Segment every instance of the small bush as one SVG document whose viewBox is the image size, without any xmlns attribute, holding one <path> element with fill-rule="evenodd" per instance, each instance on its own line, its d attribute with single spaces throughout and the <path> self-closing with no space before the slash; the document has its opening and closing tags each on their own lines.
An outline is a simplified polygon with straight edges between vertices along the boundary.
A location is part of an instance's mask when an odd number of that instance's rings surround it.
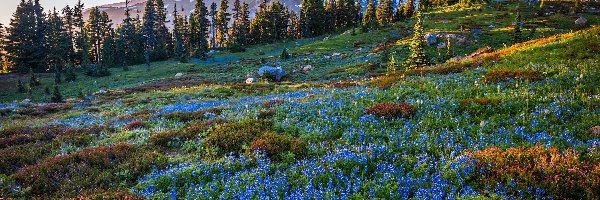
<svg viewBox="0 0 600 200">
<path fill-rule="evenodd" d="M 391 87 L 394 84 L 404 79 L 404 76 L 402 75 L 392 75 L 388 76 L 383 76 L 375 79 L 369 82 L 368 85 L 373 87 L 377 87 L 383 89 L 387 89 Z"/>
<path fill-rule="evenodd" d="M 292 140 L 290 146 L 290 151 L 296 155 L 298 157 L 303 157 L 307 155 L 308 149 L 308 144 L 305 140 L 298 138 L 296 138 Z"/>
<path fill-rule="evenodd" d="M 229 123 L 230 121 L 219 118 L 211 120 L 194 122 L 185 127 L 185 132 L 192 134 L 196 134 L 197 135 L 205 132 L 214 127 L 222 124 Z"/>
<path fill-rule="evenodd" d="M 558 199 L 596 199 L 600 197 L 600 165 L 584 162 L 580 157 L 579 153 L 571 149 L 561 152 L 556 147 L 548 148 L 539 145 L 529 148 L 521 147 L 511 148 L 504 150 L 497 148 L 490 148 L 468 154 L 475 159 L 478 170 L 474 170 L 479 178 L 477 181 L 484 187 L 488 186 L 494 188 L 500 183 L 506 186 L 513 185 L 508 188 L 512 194 L 518 194 L 518 190 L 525 191 L 530 187 L 539 188 L 543 189 L 548 193 Z"/>
<path fill-rule="evenodd" d="M 268 120 L 246 120 L 246 121 L 231 123 L 223 124 L 214 128 L 209 133 L 205 141 L 207 146 L 211 148 L 218 148 L 221 152 L 219 153 L 225 154 L 231 152 L 239 154 L 243 152 L 243 146 L 250 145 L 253 140 L 257 137 L 263 134 L 272 130 L 273 126 L 273 122 Z"/>
<path fill-rule="evenodd" d="M 415 114 L 416 110 L 415 107 L 406 103 L 402 102 L 403 103 L 380 103 L 372 106 L 365 111 L 366 114 L 368 114 L 383 118 L 407 118 L 411 117 Z"/>
<path fill-rule="evenodd" d="M 222 113 L 222 109 L 218 108 L 212 108 L 210 109 L 200 110 L 192 112 L 175 112 L 167 114 L 164 117 L 167 119 L 188 122 L 186 121 L 201 120 L 208 118 L 206 116 L 207 113 L 212 113 L 216 115 L 220 115 Z"/>
<path fill-rule="evenodd" d="M 11 146 L 25 144 L 34 142 L 39 141 L 48 141 L 63 133 L 65 128 L 61 125 L 46 125 L 48 126 L 36 127 L 14 127 L 6 129 L 0 131 L 0 148 L 5 148 Z"/>
<path fill-rule="evenodd" d="M 80 194 L 77 198 L 71 199 L 74 200 L 118 200 L 116 199 L 125 200 L 144 200 L 145 198 L 137 195 L 128 190 L 124 189 L 113 189 L 105 190 L 99 189 L 101 190 L 93 190 L 89 191 L 84 194 Z"/>
<path fill-rule="evenodd" d="M 263 107 L 268 108 L 272 108 L 272 107 L 280 105 L 284 103 L 284 100 L 273 100 L 263 103 Z"/>
<path fill-rule="evenodd" d="M 124 126 L 123 130 L 133 130 L 138 129 L 147 128 L 148 126 L 145 122 L 137 120 L 133 121 Z"/>
<path fill-rule="evenodd" d="M 256 150 L 260 150 L 265 151 L 269 158 L 273 158 L 278 155 L 282 153 L 290 150 L 291 140 L 287 137 L 279 135 L 275 133 L 265 133 L 252 142 L 250 150 L 250 154 Z"/>
<path fill-rule="evenodd" d="M 31 116 L 44 116 L 44 115 L 56 113 L 61 111 L 65 111 L 69 110 L 73 108 L 73 104 L 47 104 L 49 105 L 41 106 L 35 106 L 23 108 L 16 111 L 17 114 Z"/>
<path fill-rule="evenodd" d="M 258 119 L 269 119 L 273 117 L 276 113 L 276 111 L 274 110 L 262 110 L 260 111 L 259 111 L 258 115 Z"/>
<path fill-rule="evenodd" d="M 487 98 L 467 98 L 469 99 L 464 99 L 459 102 L 459 107 L 463 108 L 467 108 L 472 106 L 473 105 L 480 105 L 484 106 L 489 105 L 495 105 L 501 102 L 497 99 Z"/>
<path fill-rule="evenodd" d="M 535 70 L 494 70 L 486 73 L 485 77 L 484 75 L 485 82 L 489 83 L 496 82 L 501 82 L 506 81 L 511 79 L 526 80 L 530 80 L 534 81 L 541 80 L 544 78 L 541 73 Z"/>
<path fill-rule="evenodd" d="M 331 86 L 329 87 L 336 88 L 346 88 L 355 87 L 359 85 L 358 83 L 354 82 L 337 82 L 329 85 Z"/>
</svg>

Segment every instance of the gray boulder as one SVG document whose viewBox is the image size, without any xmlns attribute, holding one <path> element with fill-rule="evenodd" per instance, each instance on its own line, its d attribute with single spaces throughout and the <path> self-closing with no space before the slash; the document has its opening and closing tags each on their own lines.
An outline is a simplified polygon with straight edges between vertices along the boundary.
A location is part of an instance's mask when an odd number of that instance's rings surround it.
<svg viewBox="0 0 600 200">
<path fill-rule="evenodd" d="M 579 17 L 575 22 L 575 24 L 579 25 L 580 26 L 585 26 L 588 20 L 587 19 L 583 17 Z"/>
<path fill-rule="evenodd" d="M 425 35 L 425 38 L 429 46 L 430 45 L 437 43 L 437 34 L 433 33 L 429 33 Z"/>
<path fill-rule="evenodd" d="M 281 80 L 285 75 L 285 71 L 284 69 L 280 67 L 264 66 L 259 69 L 258 73 L 261 77 L 269 79 L 275 81 L 281 81 Z"/>
</svg>

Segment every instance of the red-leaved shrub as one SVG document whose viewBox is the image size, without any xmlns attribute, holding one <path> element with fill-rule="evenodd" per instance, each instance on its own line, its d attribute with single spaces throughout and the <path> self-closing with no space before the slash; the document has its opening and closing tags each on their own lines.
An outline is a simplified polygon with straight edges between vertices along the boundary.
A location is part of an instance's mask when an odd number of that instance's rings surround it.
<svg viewBox="0 0 600 200">
<path fill-rule="evenodd" d="M 147 124 L 145 122 L 137 120 L 133 121 L 124 126 L 124 129 L 127 130 L 133 130 L 137 129 L 146 128 L 147 126 Z"/>
<path fill-rule="evenodd" d="M 504 150 L 497 148 L 488 148 L 480 151 L 468 153 L 472 157 L 476 159 L 476 164 L 479 169 L 475 170 L 478 178 L 476 181 L 484 186 L 496 187 L 498 182 L 506 186 L 512 183 L 513 187 L 509 187 L 510 192 L 516 193 L 519 190 L 525 190 L 531 186 L 544 189 L 547 193 L 552 195 L 558 199 L 596 199 L 600 198 L 600 163 L 589 163 L 579 158 L 580 154 L 570 148 L 562 152 L 554 147 L 548 148 L 538 145 L 530 148 L 521 147 L 511 148 Z"/>
<path fill-rule="evenodd" d="M 415 114 L 416 110 L 414 106 L 408 104 L 403 102 L 399 103 L 380 103 L 372 106 L 368 108 L 365 112 L 366 114 L 370 114 L 378 117 L 385 118 L 407 118 L 411 117 Z"/>
<path fill-rule="evenodd" d="M 229 123 L 220 125 L 211 130 L 205 140 L 206 145 L 210 148 L 218 148 L 222 154 L 226 154 L 231 152 L 236 153 L 243 153 L 243 145 L 250 145 L 253 140 L 257 137 L 264 133 L 271 131 L 273 128 L 273 122 L 269 120 L 247 120 L 239 122 Z"/>
<path fill-rule="evenodd" d="M 279 105 L 283 104 L 285 102 L 282 100 L 272 100 L 270 101 L 266 102 L 262 105 L 264 106 L 262 107 L 269 108 Z"/>
</svg>

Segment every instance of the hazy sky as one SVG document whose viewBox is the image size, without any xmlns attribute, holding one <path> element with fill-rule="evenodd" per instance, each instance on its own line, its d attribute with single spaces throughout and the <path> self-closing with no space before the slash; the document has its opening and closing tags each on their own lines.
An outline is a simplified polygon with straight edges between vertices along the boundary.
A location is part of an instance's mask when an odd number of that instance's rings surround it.
<svg viewBox="0 0 600 200">
<path fill-rule="evenodd" d="M 7 25 L 10 21 L 10 19 L 15 11 L 17 6 L 21 0 L 0 0 L 0 23 Z M 78 0 L 40 0 L 40 4 L 44 7 L 45 11 L 52 10 L 55 6 L 57 9 L 61 9 L 68 5 L 73 6 Z M 121 2 L 121 0 L 82 0 L 86 8 L 110 3 Z"/>
</svg>

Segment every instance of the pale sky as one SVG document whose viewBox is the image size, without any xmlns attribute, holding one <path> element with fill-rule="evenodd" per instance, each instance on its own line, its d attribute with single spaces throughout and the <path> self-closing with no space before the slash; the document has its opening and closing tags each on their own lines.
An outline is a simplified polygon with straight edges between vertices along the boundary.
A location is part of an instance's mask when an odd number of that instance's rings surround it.
<svg viewBox="0 0 600 200">
<path fill-rule="evenodd" d="M 0 22 L 6 26 L 10 21 L 10 19 L 15 11 L 17 6 L 21 0 L 0 0 Z M 76 4 L 77 0 L 40 0 L 40 4 L 44 7 L 45 11 L 46 12 L 56 7 L 58 11 L 68 5 L 72 6 Z M 89 8 L 95 6 L 107 4 L 111 3 L 115 3 L 125 1 L 123 0 L 82 0 L 85 6 L 85 8 Z"/>
</svg>

